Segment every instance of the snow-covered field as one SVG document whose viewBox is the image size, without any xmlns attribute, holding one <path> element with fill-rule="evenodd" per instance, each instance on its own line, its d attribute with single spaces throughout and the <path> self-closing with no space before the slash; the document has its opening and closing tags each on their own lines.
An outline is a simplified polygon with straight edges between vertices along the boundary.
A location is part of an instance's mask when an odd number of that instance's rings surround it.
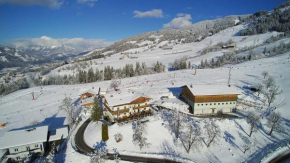
<svg viewBox="0 0 290 163">
<path fill-rule="evenodd" d="M 212 145 L 208 150 L 204 144 L 200 151 L 196 151 L 186 154 L 185 150 L 181 147 L 176 147 L 184 159 L 199 162 L 240 162 L 244 160 L 250 160 L 256 157 L 258 158 L 267 152 L 260 151 L 270 149 L 272 143 L 278 143 L 286 138 L 289 127 L 290 111 L 289 113 L 290 81 L 290 71 L 289 54 L 284 54 L 272 58 L 268 58 L 247 62 L 233 66 L 231 84 L 241 89 L 242 93 L 241 98 L 245 100 L 250 100 L 261 103 L 265 103 L 265 98 L 259 98 L 252 93 L 247 91 L 243 87 L 248 85 L 262 82 L 263 78 L 260 74 L 265 70 L 276 79 L 277 84 L 283 89 L 283 92 L 272 105 L 277 107 L 276 111 L 280 112 L 284 119 L 287 127 L 285 131 L 281 134 L 274 133 L 272 137 L 267 135 L 269 128 L 265 127 L 254 134 L 252 138 L 256 143 L 251 150 L 245 154 L 242 153 L 241 148 L 243 138 L 249 133 L 249 126 L 244 119 L 227 119 L 218 123 L 222 130 L 223 135 L 218 144 Z M 50 86 L 36 87 L 18 91 L 0 98 L 0 106 L 1 110 L 0 117 L 0 123 L 9 123 L 6 127 L 0 129 L 1 138 L 5 132 L 12 129 L 24 127 L 36 122 L 44 122 L 46 118 L 62 117 L 66 114 L 58 109 L 62 99 L 66 96 L 71 98 L 78 104 L 79 93 L 81 90 L 101 87 L 105 89 L 109 88 L 110 81 L 99 82 L 79 85 L 63 86 Z M 164 96 L 164 90 L 178 90 L 177 88 L 186 84 L 227 84 L 229 67 L 223 67 L 222 68 L 197 70 L 197 75 L 193 75 L 195 70 L 184 70 L 144 76 L 122 79 L 121 91 L 128 92 L 131 90 L 146 94 L 155 100 L 160 100 L 160 96 Z M 110 139 L 108 142 L 108 149 L 111 150 L 115 146 L 120 152 L 131 153 L 145 153 L 156 154 L 160 153 L 159 144 L 166 139 L 172 143 L 172 137 L 168 131 L 162 124 L 162 120 L 153 118 L 148 124 L 148 140 L 151 145 L 149 148 L 140 149 L 132 143 L 132 124 L 128 124 L 121 126 L 116 125 L 109 127 Z M 77 159 L 83 162 L 87 162 L 89 157 L 77 153 L 71 154 L 74 149 L 69 144 L 64 156 L 66 161 Z M 91 124 L 90 129 L 96 131 L 86 135 L 88 144 L 92 145 L 100 140 L 100 134 L 98 128 Z M 122 132 L 124 139 L 121 143 L 116 143 L 112 135 L 117 132 Z M 31 92 L 34 92 L 36 100 L 32 100 Z M 85 156 L 86 159 L 78 159 Z M 265 124 L 265 119 L 261 122 Z M 254 152 L 255 155 L 251 157 Z"/>
<path fill-rule="evenodd" d="M 164 41 L 159 44 L 154 48 L 152 50 L 148 50 L 150 45 L 143 47 L 128 50 L 131 54 L 128 55 L 136 57 L 138 58 L 134 59 L 129 58 L 125 55 L 123 60 L 118 59 L 123 57 L 123 54 L 118 53 L 104 59 L 95 59 L 91 61 L 98 63 L 103 63 L 96 65 L 91 65 L 94 71 L 97 67 L 100 71 L 106 66 L 112 66 L 115 68 L 120 68 L 124 66 L 129 63 L 135 65 L 136 62 L 145 62 L 148 67 L 151 67 L 156 61 L 160 61 L 167 67 L 172 63 L 173 63 L 175 59 L 179 59 L 183 57 L 190 57 L 189 61 L 193 64 L 199 65 L 202 59 L 209 59 L 223 55 L 223 53 L 229 50 L 224 50 L 216 52 L 212 52 L 202 56 L 195 58 L 194 57 L 198 56 L 202 50 L 206 47 L 210 46 L 210 41 L 214 45 L 221 41 L 226 42 L 231 39 L 234 41 L 238 48 L 248 47 L 254 45 L 256 46 L 262 44 L 266 40 L 272 36 L 276 36 L 280 33 L 276 32 L 271 32 L 263 34 L 256 35 L 250 36 L 238 36 L 239 31 L 247 27 L 244 25 L 239 25 L 224 30 L 212 36 L 210 36 L 200 42 L 196 42 L 187 44 L 180 44 L 174 45 L 172 50 L 163 50 L 157 47 L 164 45 L 162 44 L 167 44 L 168 41 Z M 67 64 L 52 71 L 47 75 L 62 75 L 67 74 L 73 75 L 73 71 L 64 71 L 58 72 L 58 70 L 70 65 L 71 64 Z M 87 72 L 90 67 L 86 69 Z M 133 54 L 136 52 L 138 54 Z"/>
</svg>

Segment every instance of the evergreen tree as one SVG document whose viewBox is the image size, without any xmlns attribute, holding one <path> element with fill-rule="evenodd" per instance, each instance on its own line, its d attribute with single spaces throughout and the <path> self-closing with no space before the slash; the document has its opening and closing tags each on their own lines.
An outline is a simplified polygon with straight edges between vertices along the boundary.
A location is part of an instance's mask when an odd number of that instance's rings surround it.
<svg viewBox="0 0 290 163">
<path fill-rule="evenodd" d="M 263 51 L 263 54 L 266 54 L 267 52 L 267 48 L 265 47 Z"/>
<path fill-rule="evenodd" d="M 206 68 L 210 67 L 209 66 L 207 60 L 208 59 L 205 59 L 204 66 Z"/>
<path fill-rule="evenodd" d="M 98 68 L 96 68 L 95 77 L 94 76 L 94 81 L 98 81 L 102 80 L 102 77 L 100 71 L 99 72 Z"/>
<path fill-rule="evenodd" d="M 131 77 L 135 76 L 134 67 L 133 69 L 133 64 L 129 64 L 129 77 Z"/>
<path fill-rule="evenodd" d="M 88 75 L 87 79 L 88 79 L 87 83 L 88 81 L 90 83 L 94 81 L 94 76 L 95 76 L 93 71 L 92 66 L 88 71 L 87 77 Z"/>
<path fill-rule="evenodd" d="M 187 69 L 191 69 L 192 67 L 190 60 L 188 63 Z"/>
<path fill-rule="evenodd" d="M 101 119 L 102 115 L 102 111 L 100 106 L 99 101 L 97 97 L 94 97 L 94 104 L 92 108 L 91 119 L 93 121 L 99 121 Z"/>
<path fill-rule="evenodd" d="M 142 74 L 142 69 L 139 62 L 136 62 L 135 73 L 137 76 L 143 75 Z"/>
<path fill-rule="evenodd" d="M 143 75 L 149 74 L 149 70 L 144 61 L 142 64 Z"/>
<path fill-rule="evenodd" d="M 200 66 L 201 68 L 205 68 L 204 63 L 204 61 L 202 59 L 201 62 Z"/>
</svg>

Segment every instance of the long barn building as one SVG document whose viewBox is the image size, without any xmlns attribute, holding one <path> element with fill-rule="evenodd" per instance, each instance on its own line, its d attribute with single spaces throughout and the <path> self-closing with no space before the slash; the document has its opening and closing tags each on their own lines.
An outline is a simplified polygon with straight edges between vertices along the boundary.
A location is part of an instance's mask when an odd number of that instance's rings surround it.
<svg viewBox="0 0 290 163">
<path fill-rule="evenodd" d="M 232 109 L 236 108 L 237 99 L 240 92 L 237 88 L 233 87 L 229 87 L 226 85 L 186 85 L 182 87 L 182 92 L 181 94 L 184 100 L 189 104 L 191 108 L 191 112 L 196 115 L 201 114 L 214 114 L 221 110 L 225 113 L 226 112 L 232 112 Z"/>
</svg>

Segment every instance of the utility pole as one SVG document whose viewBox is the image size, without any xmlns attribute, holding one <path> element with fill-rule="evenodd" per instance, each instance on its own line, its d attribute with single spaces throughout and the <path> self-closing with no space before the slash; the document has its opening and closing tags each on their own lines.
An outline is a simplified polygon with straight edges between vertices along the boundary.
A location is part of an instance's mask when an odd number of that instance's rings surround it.
<svg viewBox="0 0 290 163">
<path fill-rule="evenodd" d="M 35 92 L 31 92 L 32 96 L 32 100 L 35 100 L 34 93 Z"/>
<path fill-rule="evenodd" d="M 229 71 L 228 84 L 229 88 L 231 86 L 230 83 L 231 73 L 232 67 L 230 67 Z"/>
</svg>

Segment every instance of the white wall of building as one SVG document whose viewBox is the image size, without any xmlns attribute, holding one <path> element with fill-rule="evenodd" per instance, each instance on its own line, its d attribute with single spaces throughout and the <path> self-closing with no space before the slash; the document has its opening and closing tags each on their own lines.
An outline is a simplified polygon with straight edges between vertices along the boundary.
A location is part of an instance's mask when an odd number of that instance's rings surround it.
<svg viewBox="0 0 290 163">
<path fill-rule="evenodd" d="M 217 111 L 222 110 L 224 112 L 231 112 L 233 108 L 236 108 L 236 101 L 229 101 L 225 102 L 215 102 L 199 103 L 194 103 L 194 114 L 206 114 L 217 113 Z"/>
<path fill-rule="evenodd" d="M 9 158 L 13 158 L 12 159 L 16 160 L 29 157 L 34 153 L 39 153 L 44 154 L 45 147 L 44 143 L 35 143 L 27 145 L 26 145 L 14 147 L 12 147 L 8 149 L 10 154 L 6 156 Z"/>
</svg>

